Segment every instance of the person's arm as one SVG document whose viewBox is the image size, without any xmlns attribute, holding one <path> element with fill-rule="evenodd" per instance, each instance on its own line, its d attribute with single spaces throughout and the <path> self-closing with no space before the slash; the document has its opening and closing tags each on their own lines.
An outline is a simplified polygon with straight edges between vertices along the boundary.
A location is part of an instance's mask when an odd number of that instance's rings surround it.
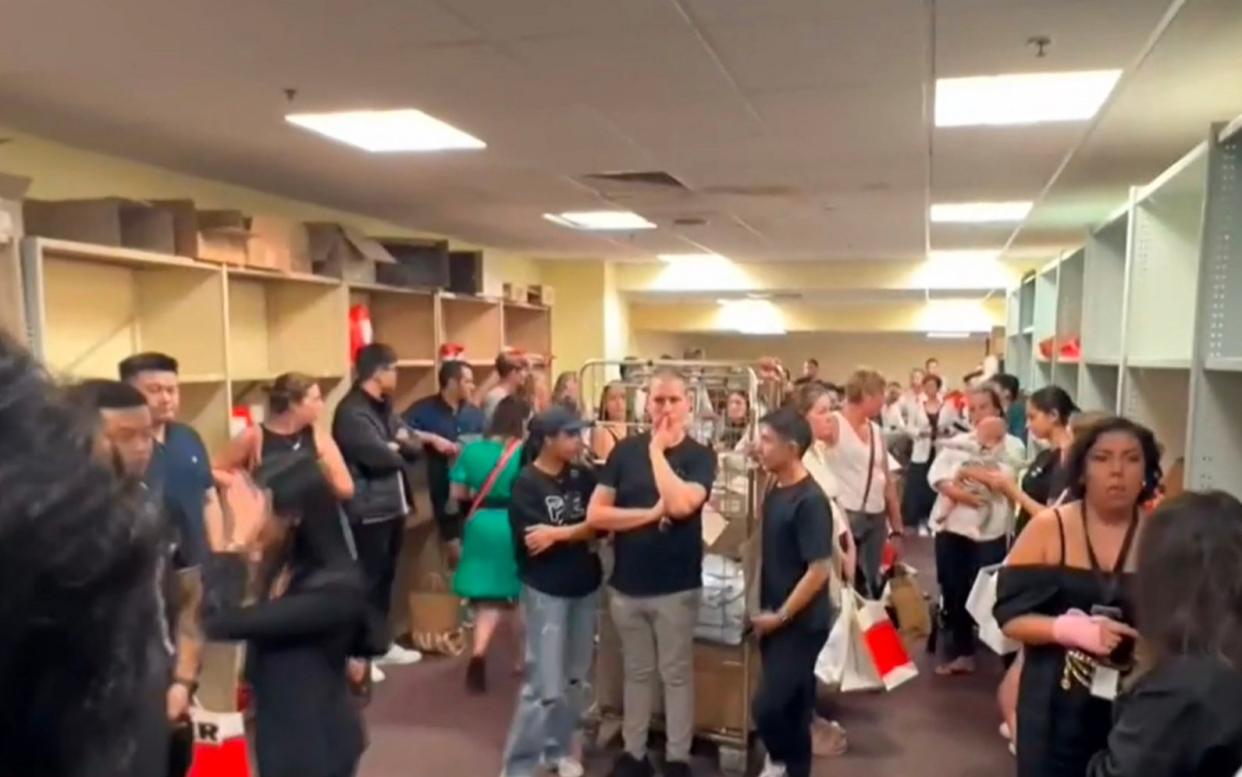
<svg viewBox="0 0 1242 777">
<path fill-rule="evenodd" d="M 201 572 L 197 567 L 176 572 L 178 594 L 176 632 L 175 638 L 176 648 L 173 682 L 168 691 L 166 701 L 168 720 L 173 723 L 179 723 L 187 719 L 192 698 L 201 666 L 201 652 L 203 640 L 200 621 L 202 594 Z"/>
<path fill-rule="evenodd" d="M 786 625 L 822 594 L 832 574 L 833 541 L 831 529 L 832 519 L 829 505 L 826 498 L 821 495 L 806 498 L 797 506 L 796 525 L 796 540 L 800 558 L 808 567 L 786 599 L 777 609 L 775 613 L 763 613 L 754 617 L 752 623 L 760 636 Z"/>
<path fill-rule="evenodd" d="M 339 410 L 333 425 L 333 436 L 345 460 L 354 462 L 377 474 L 396 471 L 404 468 L 405 460 L 399 451 L 400 446 L 396 443 L 385 439 L 380 429 L 355 408 L 346 407 Z"/>
<path fill-rule="evenodd" d="M 332 438 L 318 429 L 314 431 L 319 458 L 320 467 L 337 500 L 346 501 L 352 498 L 354 494 L 354 483 L 340 450 Z"/>
<path fill-rule="evenodd" d="M 213 480 L 213 484 L 204 491 L 204 524 L 209 548 L 214 551 L 222 550 L 225 545 L 226 539 L 224 517 L 218 494 Z"/>
<path fill-rule="evenodd" d="M 586 526 L 601 532 L 622 532 L 631 531 L 659 521 L 665 514 L 663 503 L 659 502 L 651 508 L 620 508 L 615 506 L 615 490 L 601 483 L 593 493 L 588 507 Z"/>
<path fill-rule="evenodd" d="M 1031 497 L 1023 491 L 1014 472 L 999 471 L 976 466 L 968 466 L 961 469 L 959 477 L 980 483 L 995 492 L 1003 495 L 1018 508 L 1030 515 L 1035 515 L 1045 510 L 1047 506 Z"/>
<path fill-rule="evenodd" d="M 232 601 L 220 601 L 209 595 L 203 616 L 204 629 L 210 638 L 221 640 L 258 640 L 313 636 L 347 627 L 361 620 L 364 610 L 362 590 L 342 586 L 290 593 L 279 598 L 255 603 L 248 606 Z M 238 591 L 243 578 L 247 589 L 252 590 L 259 573 L 259 564 L 247 561 L 239 554 L 216 554 L 205 569 L 207 591 Z"/>
<path fill-rule="evenodd" d="M 672 435 L 665 428 L 653 430 L 649 447 L 649 454 L 655 483 L 668 517 L 675 519 L 689 518 L 698 512 L 707 499 L 715 475 L 716 457 L 708 451 L 701 456 L 694 456 L 688 467 L 689 481 L 684 480 L 675 473 L 668 461 L 665 452 L 671 445 Z"/>
<path fill-rule="evenodd" d="M 895 478 L 889 472 L 885 479 L 884 491 L 885 509 L 888 516 L 890 534 L 899 535 L 904 534 L 904 526 L 901 511 L 901 502 L 897 490 Z"/>
<path fill-rule="evenodd" d="M 226 486 L 235 470 L 250 469 L 254 463 L 254 454 L 258 445 L 257 436 L 261 433 L 257 427 L 250 427 L 231 440 L 228 444 L 212 461 L 213 476 L 216 483 L 222 487 Z"/>
<path fill-rule="evenodd" d="M 964 504 L 972 508 L 981 508 L 985 503 L 984 499 L 959 485 L 954 479 L 943 479 L 932 483 L 933 488 L 939 493 L 955 503 Z"/>
</svg>

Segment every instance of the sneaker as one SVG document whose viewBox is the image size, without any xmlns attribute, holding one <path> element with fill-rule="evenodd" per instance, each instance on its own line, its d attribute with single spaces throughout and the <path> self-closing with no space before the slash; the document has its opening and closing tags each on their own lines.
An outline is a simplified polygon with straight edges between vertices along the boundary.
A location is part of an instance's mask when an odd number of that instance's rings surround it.
<svg viewBox="0 0 1242 777">
<path fill-rule="evenodd" d="M 654 770 L 649 760 L 645 757 L 641 760 L 636 759 L 628 753 L 622 753 L 616 762 L 611 773 L 611 777 L 654 777 Z"/>
<path fill-rule="evenodd" d="M 585 768 L 578 760 L 571 757 L 564 757 L 557 760 L 548 767 L 550 771 L 558 777 L 584 777 L 585 773 Z"/>
<path fill-rule="evenodd" d="M 470 659 L 467 667 L 466 676 L 466 686 L 468 691 L 473 694 L 482 694 L 487 692 L 486 667 L 485 658 L 476 656 Z"/>
<path fill-rule="evenodd" d="M 765 762 L 764 767 L 758 777 L 786 777 L 786 768 L 783 764 L 777 763 L 772 761 L 770 756 L 765 756 Z"/>
<path fill-rule="evenodd" d="M 692 777 L 692 771 L 688 762 L 678 761 L 667 761 L 664 766 L 663 773 L 663 777 Z"/>
<path fill-rule="evenodd" d="M 376 659 L 376 663 L 383 665 L 409 665 L 417 663 L 421 660 L 423 656 L 419 651 L 407 649 L 396 643 L 393 643 L 386 654 Z"/>
<path fill-rule="evenodd" d="M 382 683 L 386 678 L 385 673 L 381 670 L 379 666 L 372 662 L 370 669 L 370 679 L 372 684 Z"/>
</svg>

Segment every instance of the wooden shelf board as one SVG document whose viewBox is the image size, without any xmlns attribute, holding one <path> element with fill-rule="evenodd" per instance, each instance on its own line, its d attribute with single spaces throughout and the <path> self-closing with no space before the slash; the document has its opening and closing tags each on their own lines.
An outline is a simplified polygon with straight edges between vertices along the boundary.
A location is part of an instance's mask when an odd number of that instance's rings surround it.
<svg viewBox="0 0 1242 777">
<path fill-rule="evenodd" d="M 1223 372 L 1242 372 L 1242 358 L 1236 357 L 1208 357 L 1205 362 L 1205 368 L 1210 371 Z"/>
<path fill-rule="evenodd" d="M 430 296 L 435 293 L 435 289 L 391 286 L 377 283 L 350 283 L 348 288 L 352 291 L 371 293 L 394 294 L 407 295 Z"/>
<path fill-rule="evenodd" d="M 507 308 L 512 308 L 532 311 L 537 312 L 545 312 L 549 310 L 548 306 L 530 303 L 521 302 L 509 300 L 504 300 L 503 305 Z"/>
<path fill-rule="evenodd" d="M 1082 362 L 1090 367 L 1111 367 L 1115 368 L 1119 366 L 1119 359 L 1115 357 L 1108 357 L 1084 356 Z"/>
<path fill-rule="evenodd" d="M 341 285 L 341 281 L 334 278 L 312 274 L 274 271 L 268 271 L 242 267 L 227 267 L 226 271 L 229 277 L 235 277 L 280 283 L 278 282 L 308 283 L 334 287 Z"/>
<path fill-rule="evenodd" d="M 434 368 L 436 364 L 435 359 L 400 359 L 397 363 L 397 368 Z"/>
<path fill-rule="evenodd" d="M 219 266 L 200 262 L 184 257 L 134 249 L 46 238 L 32 238 L 44 253 L 51 253 L 57 256 L 137 268 L 173 268 L 210 273 L 219 272 Z"/>
<path fill-rule="evenodd" d="M 440 295 L 443 301 L 453 303 L 462 303 L 476 305 L 483 305 L 492 306 L 502 304 L 502 300 L 497 298 L 481 296 L 464 295 L 451 292 L 441 292 Z"/>
</svg>

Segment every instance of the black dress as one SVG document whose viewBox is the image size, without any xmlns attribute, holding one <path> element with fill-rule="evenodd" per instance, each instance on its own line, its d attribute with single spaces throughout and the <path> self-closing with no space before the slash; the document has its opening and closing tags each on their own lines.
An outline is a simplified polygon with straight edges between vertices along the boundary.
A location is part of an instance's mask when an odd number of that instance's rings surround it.
<svg viewBox="0 0 1242 777">
<path fill-rule="evenodd" d="M 1024 660 L 1018 702 L 1017 777 L 1084 777 L 1091 757 L 1106 747 L 1112 723 L 1113 702 L 1092 696 L 1091 685 L 1098 662 L 1093 656 L 1055 644 L 1023 646 Z M 1024 615 L 1059 616 L 1074 608 L 1089 614 L 1096 605 L 1120 608 L 1125 622 L 1134 623 L 1130 593 L 1132 574 L 1105 574 L 1094 561 L 1095 555 L 1087 539 L 1093 569 L 1084 569 L 1065 566 L 1065 536 L 1061 513 L 1057 512 L 1061 552 L 1059 565 L 1006 566 L 1000 571 L 995 616 L 1001 626 Z M 1134 531 L 1134 523 L 1114 569 L 1123 571 Z"/>
<path fill-rule="evenodd" d="M 1051 505 L 1057 502 L 1067 486 L 1066 479 L 1066 472 L 1062 459 L 1062 451 L 1057 448 L 1050 448 L 1039 453 L 1025 473 L 1020 484 L 1023 493 L 1043 505 Z M 1024 509 L 1018 513 L 1015 535 L 1020 533 L 1033 516 Z"/>
</svg>

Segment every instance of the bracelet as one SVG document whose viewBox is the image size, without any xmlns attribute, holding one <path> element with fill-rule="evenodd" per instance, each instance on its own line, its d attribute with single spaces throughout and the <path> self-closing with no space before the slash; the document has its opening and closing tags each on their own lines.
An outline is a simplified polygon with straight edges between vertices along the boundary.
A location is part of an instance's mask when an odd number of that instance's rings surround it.
<svg viewBox="0 0 1242 777">
<path fill-rule="evenodd" d="M 172 685 L 178 685 L 184 687 L 187 691 L 189 695 L 193 696 L 197 691 L 198 687 L 198 683 L 194 680 L 177 677 L 173 680 Z"/>
</svg>

